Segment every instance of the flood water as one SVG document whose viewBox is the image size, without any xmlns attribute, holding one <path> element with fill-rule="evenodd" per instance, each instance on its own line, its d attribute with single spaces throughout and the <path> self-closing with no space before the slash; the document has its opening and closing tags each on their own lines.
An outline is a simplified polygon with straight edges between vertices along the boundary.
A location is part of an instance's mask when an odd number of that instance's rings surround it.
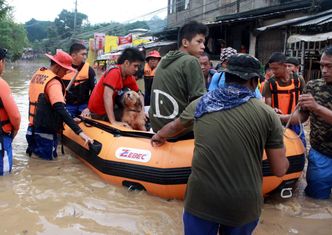
<svg viewBox="0 0 332 235">
<path fill-rule="evenodd" d="M 58 149 L 59 157 L 54 161 L 46 161 L 26 156 L 25 151 L 27 145 L 25 139 L 25 131 L 27 127 L 28 101 L 28 86 L 30 78 L 37 68 L 43 65 L 48 65 L 48 61 L 43 62 L 21 62 L 7 65 L 3 78 L 8 82 L 21 112 L 22 118 L 21 129 L 13 143 L 14 155 L 14 161 L 13 172 L 9 175 L 0 178 L 0 234 L 140 234 L 182 234 L 182 218 L 183 202 L 174 200 L 168 201 L 148 195 L 144 192 L 131 192 L 126 189 L 105 183 L 95 174 L 78 160 L 75 155 L 65 148 L 65 156 Z M 324 235 L 332 234 L 332 199 L 324 201 L 313 200 L 304 196 L 305 179 L 299 181 L 298 187 L 291 199 L 280 199 L 276 194 L 266 201 L 260 221 L 255 233 L 257 235 L 274 234 L 279 235 L 285 234 Z"/>
</svg>

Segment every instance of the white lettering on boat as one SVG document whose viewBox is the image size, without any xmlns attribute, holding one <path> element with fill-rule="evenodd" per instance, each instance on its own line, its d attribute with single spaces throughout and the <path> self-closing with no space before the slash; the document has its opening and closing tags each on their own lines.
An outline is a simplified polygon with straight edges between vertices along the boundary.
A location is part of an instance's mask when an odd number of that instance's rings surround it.
<svg viewBox="0 0 332 235">
<path fill-rule="evenodd" d="M 116 158 L 121 159 L 134 161 L 141 162 L 146 162 L 150 161 L 151 157 L 151 152 L 147 150 L 133 148 L 129 148 L 121 147 L 117 149 L 115 153 Z"/>
</svg>

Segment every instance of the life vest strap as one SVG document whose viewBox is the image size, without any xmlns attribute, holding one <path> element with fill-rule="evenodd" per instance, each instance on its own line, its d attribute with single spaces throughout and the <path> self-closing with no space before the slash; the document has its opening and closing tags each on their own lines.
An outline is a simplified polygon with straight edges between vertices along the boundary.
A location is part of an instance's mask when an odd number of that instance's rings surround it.
<svg viewBox="0 0 332 235">
<path fill-rule="evenodd" d="M 286 90 L 279 90 L 277 84 L 275 83 L 277 83 L 275 79 L 270 79 L 270 88 L 272 96 L 274 103 L 274 107 L 279 109 L 278 94 L 289 94 L 290 96 L 290 100 L 288 107 L 288 114 L 290 114 L 293 106 L 294 98 L 294 93 L 295 95 L 295 104 L 297 104 L 300 93 L 300 83 L 298 77 L 298 75 L 294 73 L 293 75 L 292 82 L 294 85 L 294 89 Z"/>
</svg>

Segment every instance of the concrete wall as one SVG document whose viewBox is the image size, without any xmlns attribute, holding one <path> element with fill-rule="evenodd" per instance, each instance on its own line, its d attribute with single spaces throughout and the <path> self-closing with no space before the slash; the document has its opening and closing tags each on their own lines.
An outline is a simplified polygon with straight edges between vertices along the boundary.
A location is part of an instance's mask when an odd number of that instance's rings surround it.
<svg viewBox="0 0 332 235">
<path fill-rule="evenodd" d="M 178 12 L 168 13 L 167 20 L 167 24 L 168 28 L 180 27 L 185 23 L 191 20 L 196 20 L 200 22 L 211 22 L 216 20 L 216 17 L 234 14 L 266 7 L 278 5 L 287 1 L 291 2 L 291 0 L 190 0 L 189 7 L 188 9 Z M 175 5 L 178 0 L 173 0 Z"/>
</svg>

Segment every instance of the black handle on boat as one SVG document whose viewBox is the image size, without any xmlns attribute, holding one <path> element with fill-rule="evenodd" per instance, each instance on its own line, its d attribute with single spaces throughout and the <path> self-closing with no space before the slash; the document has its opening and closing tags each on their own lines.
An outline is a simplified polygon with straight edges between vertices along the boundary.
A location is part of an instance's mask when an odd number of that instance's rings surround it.
<svg viewBox="0 0 332 235">
<path fill-rule="evenodd" d="M 102 148 L 102 143 L 96 140 L 93 140 L 95 141 L 91 144 L 89 141 L 89 150 L 96 154 L 97 155 L 99 154 Z"/>
<path fill-rule="evenodd" d="M 115 136 L 124 136 L 129 137 L 144 138 L 151 139 L 154 134 L 152 133 L 144 132 L 140 132 L 126 131 L 120 130 L 110 126 L 104 124 L 97 121 L 79 116 L 78 116 L 83 122 L 95 127 L 99 128 L 105 131 L 114 135 Z"/>
<path fill-rule="evenodd" d="M 99 122 L 92 119 L 86 118 L 79 116 L 78 116 L 84 123 L 101 129 L 115 136 L 119 136 L 132 137 L 140 138 L 151 139 L 154 134 L 155 133 L 146 132 L 126 131 L 120 130 L 110 126 L 104 124 Z M 185 136 L 181 136 L 179 137 L 166 138 L 168 142 L 176 142 L 182 140 L 189 139 L 193 139 L 193 136 L 188 138 Z"/>
</svg>

